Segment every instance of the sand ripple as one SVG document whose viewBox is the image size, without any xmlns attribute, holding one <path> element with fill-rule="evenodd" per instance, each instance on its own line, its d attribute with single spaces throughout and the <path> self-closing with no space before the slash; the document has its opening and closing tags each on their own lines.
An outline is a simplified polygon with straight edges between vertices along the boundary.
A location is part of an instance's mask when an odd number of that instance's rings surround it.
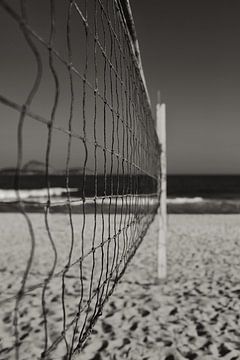
<svg viewBox="0 0 240 360">
<path fill-rule="evenodd" d="M 217 359 L 234 360 L 240 359 L 240 283 L 239 279 L 240 267 L 240 215 L 170 215 L 169 220 L 168 249 L 168 278 L 160 284 L 156 284 L 156 257 L 157 221 L 153 223 L 145 239 L 137 252 L 124 276 L 104 309 L 103 315 L 96 325 L 80 356 L 76 355 L 75 359 L 94 360 L 108 359 L 159 360 L 189 359 L 194 360 L 213 360 Z M 36 289 L 20 308 L 21 324 L 21 334 L 26 345 L 24 359 L 37 359 L 42 343 L 41 333 L 42 329 L 42 320 L 37 311 L 39 306 L 40 289 Z M 0 284 L 1 296 L 11 295 L 17 287 L 19 276 L 16 266 L 16 255 L 4 246 L 0 269 Z M 8 353 L 5 349 L 11 346 L 13 305 L 11 301 L 1 307 L 0 348 L 0 359 L 14 359 L 13 351 Z M 57 283 L 49 289 L 48 297 L 49 301 L 50 335 L 53 340 L 61 330 L 62 316 L 60 301 L 60 290 Z M 74 316 L 79 289 L 77 280 L 73 274 L 69 274 L 68 299 L 68 316 Z M 45 257 L 39 259 L 31 276 L 34 281 L 42 276 L 42 272 L 36 269 L 43 269 L 47 260 L 47 250 L 42 249 Z M 19 249 L 16 229 L 12 229 L 12 238 L 8 240 L 12 245 L 12 249 Z M 0 224 L 2 234 L 6 236 L 6 224 L 14 214 L 5 214 L 4 223 Z M 63 348 L 60 346 L 50 359 L 61 359 Z M 63 228 L 59 234 L 59 238 L 66 235 Z M 36 224 L 41 227 L 36 214 L 34 214 Z M 44 232 L 42 231 L 40 240 L 44 243 Z M 18 265 L 20 270 L 22 264 L 21 258 Z M 55 217 L 56 225 L 58 221 Z"/>
</svg>

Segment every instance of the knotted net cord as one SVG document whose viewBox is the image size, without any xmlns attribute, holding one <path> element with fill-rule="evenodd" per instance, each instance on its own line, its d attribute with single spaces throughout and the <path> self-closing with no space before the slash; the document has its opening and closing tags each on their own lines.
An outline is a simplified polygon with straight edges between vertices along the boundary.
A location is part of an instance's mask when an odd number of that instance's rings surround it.
<svg viewBox="0 0 240 360">
<path fill-rule="evenodd" d="M 12 295 L 5 294 L 0 301 L 1 305 L 14 302 L 14 312 L 12 322 L 13 331 L 11 341 L 1 351 L 5 354 L 14 354 L 16 360 L 23 358 L 24 344 L 30 345 L 35 325 L 30 323 L 28 336 L 24 336 L 21 324 L 23 318 L 22 309 L 28 302 L 29 294 L 40 299 L 37 305 L 38 315 L 41 320 L 41 352 L 37 355 L 44 359 L 53 358 L 60 344 L 64 344 L 64 359 L 71 359 L 73 353 L 82 348 L 102 310 L 104 305 L 122 276 L 129 262 L 134 255 L 155 216 L 159 203 L 160 149 L 142 70 L 135 36 L 129 23 L 126 0 L 74 0 L 62 1 L 49 0 L 49 33 L 46 39 L 30 21 L 29 0 L 19 0 L 18 10 L 6 0 L 0 0 L 1 10 L 17 24 L 35 64 L 35 73 L 25 101 L 21 104 L 1 92 L 0 105 L 18 112 L 16 166 L 14 178 L 15 202 L 6 204 L 22 215 L 27 226 L 30 243 L 26 264 L 17 292 Z M 45 153 L 44 168 L 44 187 L 47 191 L 45 200 L 39 203 L 35 200 L 26 201 L 21 191 L 28 176 L 24 171 L 24 129 L 30 121 L 46 128 L 46 136 L 42 144 Z M 41 279 L 32 282 L 38 230 L 31 214 L 33 205 L 43 215 L 51 263 Z M 66 141 L 65 157 L 62 161 L 64 170 L 59 177 L 65 190 L 64 196 L 56 200 L 51 191 L 57 180 L 51 169 L 55 134 L 60 134 Z M 60 214 L 66 215 L 69 235 L 64 238 L 68 244 L 64 262 L 59 251 L 58 238 L 52 225 L 52 216 Z M 53 95 L 49 117 L 34 106 L 34 101 L 41 103 L 41 86 L 46 68 L 51 79 Z M 60 327 L 52 333 L 54 317 L 50 309 L 50 296 L 52 284 L 56 284 L 57 305 L 61 306 Z M 79 173 L 73 187 L 71 162 L 75 143 L 81 144 Z M 57 40 L 58 24 L 62 24 L 60 16 L 64 17 L 65 47 L 64 51 L 58 48 Z M 68 113 L 61 122 L 59 109 L 66 107 L 62 96 L 68 88 Z M 76 38 L 79 38 L 80 64 L 74 54 L 76 48 Z M 73 278 L 76 289 L 72 305 L 70 300 Z M 66 72 L 67 85 L 63 82 L 61 68 Z M 71 190 L 77 185 L 76 194 Z M 76 23 L 80 32 L 76 35 Z M 47 63 L 43 58 L 47 53 Z"/>
</svg>

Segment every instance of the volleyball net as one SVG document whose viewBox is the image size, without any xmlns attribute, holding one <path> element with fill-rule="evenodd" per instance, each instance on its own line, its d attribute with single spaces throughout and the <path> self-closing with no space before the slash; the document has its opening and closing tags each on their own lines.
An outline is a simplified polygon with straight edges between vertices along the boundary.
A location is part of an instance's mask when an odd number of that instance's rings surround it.
<svg viewBox="0 0 240 360">
<path fill-rule="evenodd" d="M 4 249 L 2 263 L 5 268 L 0 303 L 2 321 L 3 345 L 0 351 L 6 358 L 25 359 L 28 353 L 31 358 L 53 359 L 58 358 L 70 359 L 74 353 L 82 348 L 105 304 L 135 253 L 155 216 L 159 205 L 160 191 L 160 147 L 144 78 L 134 24 L 128 0 L 13 1 L 0 0 L 1 17 L 7 31 L 1 33 L 1 42 L 3 49 L 3 78 L 1 83 L 0 102 L 1 126 L 8 131 L 9 137 L 2 131 L 1 146 L 2 159 L 0 175 L 1 207 L 4 235 L 1 240 Z"/>
</svg>

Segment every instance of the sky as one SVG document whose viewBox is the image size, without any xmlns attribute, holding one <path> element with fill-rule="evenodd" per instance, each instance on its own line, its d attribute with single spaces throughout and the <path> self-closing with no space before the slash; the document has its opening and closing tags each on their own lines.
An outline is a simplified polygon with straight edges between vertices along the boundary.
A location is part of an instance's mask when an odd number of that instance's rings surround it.
<svg viewBox="0 0 240 360">
<path fill-rule="evenodd" d="M 131 2 L 140 46 L 144 70 L 154 113 L 157 94 L 157 89 L 161 90 L 162 101 L 166 103 L 167 111 L 167 150 L 168 174 L 240 174 L 240 72 L 239 68 L 240 60 L 240 23 L 239 19 L 240 5 L 239 0 L 164 0 L 150 0 L 146 1 L 132 0 Z"/>
<path fill-rule="evenodd" d="M 158 88 L 160 89 L 162 101 L 166 103 L 167 111 L 167 152 L 168 174 L 240 174 L 240 107 L 239 103 L 240 87 L 240 23 L 239 19 L 240 7 L 240 0 L 147 0 L 130 0 L 139 42 L 145 76 L 152 103 L 152 110 L 154 116 Z M 0 92 L 13 101 L 23 103 L 31 86 L 36 65 L 16 23 L 0 8 L 0 29 L 1 55 Z M 0 148 L 1 154 L 0 167 L 12 166 L 16 165 L 16 126 L 18 119 L 18 113 L 0 104 L 1 129 L 0 136 Z M 24 162 L 33 160 L 44 161 L 47 135 L 47 128 L 27 118 L 24 128 Z M 41 53 L 44 70 L 39 91 L 32 104 L 31 109 L 49 119 L 54 96 L 54 85 L 47 64 L 47 51 L 38 43 L 38 49 Z M 49 35 L 49 0 L 27 0 L 27 9 L 31 26 L 46 40 Z M 60 105 L 56 114 L 62 127 L 66 125 L 70 107 L 68 74 L 59 61 L 55 61 L 55 65 L 60 75 Z M 76 16 L 72 37 L 74 62 L 82 73 L 84 64 L 82 50 L 84 43 L 83 28 Z M 66 20 L 64 2 L 57 1 L 57 22 L 56 47 L 66 58 Z M 67 138 L 56 133 L 53 143 L 52 156 L 55 167 L 65 166 L 62 159 L 66 156 Z M 71 158 L 73 167 L 83 163 L 84 146 L 76 142 Z M 9 4 L 19 12 L 19 0 L 10 0 Z M 76 119 L 81 109 L 81 103 L 75 103 Z M 88 106 L 93 120 L 93 104 L 89 102 Z M 93 161 L 93 153 L 89 153 L 89 167 Z M 99 163 L 103 162 L 103 156 L 99 152 Z M 92 125 L 89 121 L 89 131 L 92 137 Z M 75 96 L 82 97 L 81 89 Z M 82 1 L 77 0 L 81 7 Z M 88 0 L 89 7 L 92 2 Z"/>
</svg>

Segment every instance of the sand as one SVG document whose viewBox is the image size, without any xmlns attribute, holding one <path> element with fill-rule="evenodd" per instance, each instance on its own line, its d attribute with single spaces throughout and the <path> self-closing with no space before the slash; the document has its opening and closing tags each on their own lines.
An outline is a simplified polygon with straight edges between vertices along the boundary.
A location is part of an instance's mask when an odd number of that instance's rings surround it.
<svg viewBox="0 0 240 360">
<path fill-rule="evenodd" d="M 158 224 L 157 219 L 151 226 L 144 240 L 115 291 L 106 305 L 103 312 L 81 354 L 76 354 L 75 359 L 92 360 L 115 359 L 159 359 L 163 360 L 186 359 L 212 360 L 217 359 L 235 360 L 240 358 L 240 283 L 239 279 L 240 269 L 240 215 L 170 215 L 168 219 L 168 275 L 166 280 L 158 284 L 156 280 L 156 244 Z M 1 299 L 13 294 L 18 285 L 25 252 L 29 249 L 22 245 L 25 229 L 19 214 L 1 214 L 0 227 L 1 234 L 0 285 Z M 38 315 L 39 305 L 37 289 L 35 297 L 29 296 L 29 302 L 22 309 L 26 327 L 21 330 L 21 336 L 25 334 L 25 351 L 21 353 L 21 359 L 37 359 L 42 345 L 41 332 L 41 319 Z M 42 277 L 51 255 L 47 246 L 45 229 L 39 214 L 32 214 L 33 225 L 38 228 L 37 247 L 37 259 L 32 270 L 30 280 L 33 284 Z M 1 315 L 0 333 L 1 341 L 0 359 L 14 359 L 14 352 L 3 351 L 11 343 L 13 302 L 9 301 L 1 306 Z M 59 257 L 57 267 L 66 261 L 64 247 L 68 245 L 64 239 L 69 236 L 65 215 L 55 214 L 52 220 L 52 230 L 58 234 Z M 49 313 L 52 339 L 61 329 L 61 310 L 57 300 L 53 301 Z M 72 288 L 69 315 L 73 312 L 79 290 L 73 286 L 76 279 L 68 285 Z M 48 295 L 51 300 L 59 296 L 57 282 L 53 283 Z M 60 347 L 48 358 L 61 360 L 64 347 Z M 26 320 L 31 321 L 30 325 L 34 331 L 29 330 Z"/>
</svg>

